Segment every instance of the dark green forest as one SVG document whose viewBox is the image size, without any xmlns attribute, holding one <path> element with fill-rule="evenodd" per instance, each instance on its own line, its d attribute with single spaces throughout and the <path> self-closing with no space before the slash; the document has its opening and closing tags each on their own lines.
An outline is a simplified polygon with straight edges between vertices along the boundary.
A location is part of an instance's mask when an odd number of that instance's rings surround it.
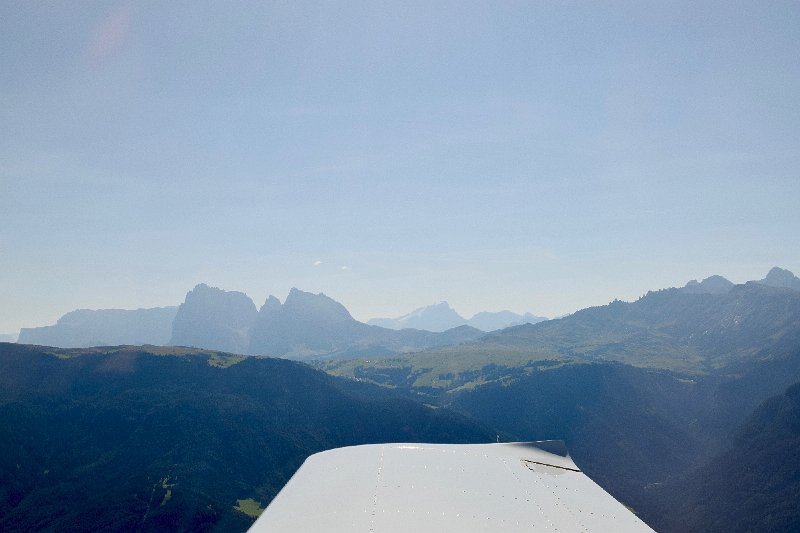
<svg viewBox="0 0 800 533">
<path fill-rule="evenodd" d="M 177 350 L 161 356 L 140 348 L 105 350 L 55 350 L 0 343 L 0 513 L 0 528 L 4 531 L 32 531 L 46 529 L 65 531 L 138 530 L 153 531 L 244 531 L 254 519 L 234 509 L 238 500 L 253 499 L 265 507 L 309 454 L 335 447 L 378 442 L 490 442 L 496 434 L 463 416 L 444 409 L 434 409 L 408 399 L 391 397 L 375 386 L 334 378 L 296 362 L 264 358 L 245 358 Z"/>
</svg>

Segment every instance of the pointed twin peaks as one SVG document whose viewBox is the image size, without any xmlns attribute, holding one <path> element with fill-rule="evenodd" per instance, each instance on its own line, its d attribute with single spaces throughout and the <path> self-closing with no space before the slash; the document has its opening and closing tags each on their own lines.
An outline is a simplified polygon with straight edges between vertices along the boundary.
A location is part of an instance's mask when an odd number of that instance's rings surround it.
<svg viewBox="0 0 800 533">
<path fill-rule="evenodd" d="M 282 304 L 278 298 L 270 294 L 264 304 L 259 311 L 259 315 L 281 312 L 299 313 L 303 315 L 315 315 L 322 320 L 331 320 L 350 321 L 354 319 L 343 305 L 322 293 L 315 294 L 292 288 L 287 297 L 286 301 Z"/>
<path fill-rule="evenodd" d="M 307 354 L 322 353 L 336 349 L 341 344 L 340 340 L 354 337 L 353 333 L 361 324 L 354 319 L 343 305 L 322 293 L 315 294 L 292 288 L 283 304 L 274 296 L 270 296 L 260 310 L 258 317 L 252 328 L 247 353 L 273 355 L 294 354 L 300 356 Z"/>
<path fill-rule="evenodd" d="M 283 304 L 274 296 L 270 295 L 259 312 L 251 299 L 243 292 L 227 291 L 201 283 L 191 290 L 175 316 L 170 344 L 201 347 L 236 353 L 259 353 L 266 344 L 273 346 L 277 335 L 296 337 L 305 329 L 334 324 L 338 325 L 355 321 L 346 309 L 341 304 L 321 293 L 313 294 L 292 288 Z M 281 346 L 288 348 L 285 342 L 280 342 Z"/>
</svg>

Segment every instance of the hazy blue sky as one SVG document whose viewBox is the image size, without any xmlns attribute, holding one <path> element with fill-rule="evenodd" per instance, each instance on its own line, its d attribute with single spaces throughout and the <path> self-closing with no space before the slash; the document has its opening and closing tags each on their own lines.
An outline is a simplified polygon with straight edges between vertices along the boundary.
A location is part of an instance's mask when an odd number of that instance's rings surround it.
<svg viewBox="0 0 800 533">
<path fill-rule="evenodd" d="M 328 294 L 346 305 L 358 319 L 398 315 L 434 301 L 447 300 L 463 314 L 505 308 L 550 316 L 719 273 L 737 282 L 762 277 L 773 264 L 800 271 L 800 4 L 796 2 L 363 2 L 7 2 L 0 9 L 0 332 L 50 323 L 72 308 L 141 307 L 177 304 L 198 281 L 248 293 L 260 307 L 269 292 L 283 299 L 291 286 Z"/>
</svg>

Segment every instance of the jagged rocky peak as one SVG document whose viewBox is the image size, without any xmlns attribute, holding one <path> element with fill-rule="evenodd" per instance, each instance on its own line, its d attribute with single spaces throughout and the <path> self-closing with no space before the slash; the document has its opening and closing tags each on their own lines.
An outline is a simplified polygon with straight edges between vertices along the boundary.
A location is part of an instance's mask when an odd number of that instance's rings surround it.
<svg viewBox="0 0 800 533">
<path fill-rule="evenodd" d="M 276 297 L 270 294 L 267 299 L 261 308 L 259 312 L 261 314 L 279 312 L 282 307 L 280 300 Z"/>
<path fill-rule="evenodd" d="M 454 324 L 459 322 L 463 322 L 464 320 L 450 305 L 447 301 L 442 301 L 431 305 L 418 309 L 405 316 L 410 317 L 424 317 L 430 320 L 452 320 Z"/>
<path fill-rule="evenodd" d="M 700 294 L 727 294 L 734 285 L 732 282 L 719 275 L 713 275 L 700 282 L 693 280 L 688 282 L 683 289 L 686 292 Z"/>
<path fill-rule="evenodd" d="M 791 271 L 777 267 L 772 268 L 764 279 L 760 280 L 762 284 L 774 287 L 779 287 L 790 288 L 796 290 L 800 290 L 800 278 L 796 277 Z"/>
<path fill-rule="evenodd" d="M 292 288 L 289 293 L 285 302 L 282 307 L 283 312 L 296 317 L 301 318 L 328 321 L 345 321 L 350 322 L 355 320 L 343 305 L 322 293 L 315 294 L 303 291 L 296 288 Z"/>
</svg>

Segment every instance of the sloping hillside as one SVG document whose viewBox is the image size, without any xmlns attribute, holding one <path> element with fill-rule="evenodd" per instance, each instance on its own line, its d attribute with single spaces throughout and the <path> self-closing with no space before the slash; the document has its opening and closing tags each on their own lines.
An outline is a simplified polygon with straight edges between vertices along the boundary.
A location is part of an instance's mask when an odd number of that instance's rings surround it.
<svg viewBox="0 0 800 533">
<path fill-rule="evenodd" d="M 0 343 L 0 529 L 79 531 L 123 530 L 172 531 L 244 531 L 253 519 L 234 508 L 239 500 L 253 500 L 264 507 L 309 454 L 337 446 L 394 441 L 489 442 L 495 435 L 444 409 L 432 409 L 415 402 L 390 397 L 375 387 L 339 380 L 294 362 L 187 350 L 127 348 L 104 350 L 58 350 Z"/>
</svg>

